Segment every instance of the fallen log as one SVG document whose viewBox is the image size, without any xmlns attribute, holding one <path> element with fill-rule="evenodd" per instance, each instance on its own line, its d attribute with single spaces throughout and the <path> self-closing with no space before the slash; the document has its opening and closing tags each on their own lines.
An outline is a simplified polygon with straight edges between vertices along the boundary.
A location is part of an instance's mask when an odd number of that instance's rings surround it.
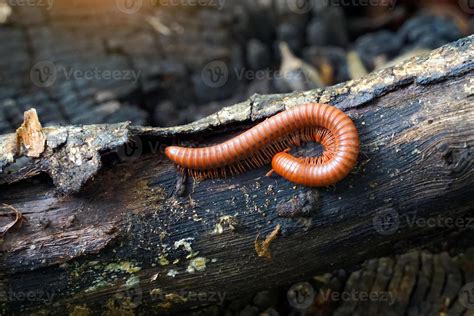
<svg viewBox="0 0 474 316">
<path fill-rule="evenodd" d="M 289 283 L 340 267 L 348 267 L 368 259 L 443 241 L 450 233 L 468 230 L 474 203 L 472 156 L 474 137 L 473 77 L 474 59 L 474 35 L 394 67 L 380 70 L 363 78 L 328 88 L 284 95 L 259 95 L 192 124 L 170 128 L 137 127 L 126 124 L 42 128 L 46 141 L 40 157 L 27 157 L 28 151 L 15 134 L 0 136 L 0 178 L 1 226 L 6 225 L 14 219 L 12 207 L 25 219 L 5 232 L 1 245 L 0 303 L 4 312 L 45 311 L 56 314 L 105 310 L 166 312 L 186 309 L 194 306 L 214 304 L 265 288 Z M 362 149 L 357 168 L 345 179 L 331 188 L 312 189 L 294 185 L 277 176 L 265 177 L 268 167 L 253 170 L 231 178 L 201 181 L 181 177 L 162 153 L 164 145 L 179 142 L 192 145 L 221 141 L 284 109 L 308 101 L 334 104 L 352 117 L 360 133 Z M 314 154 L 317 149 L 311 147 L 298 150 L 306 155 Z"/>
</svg>

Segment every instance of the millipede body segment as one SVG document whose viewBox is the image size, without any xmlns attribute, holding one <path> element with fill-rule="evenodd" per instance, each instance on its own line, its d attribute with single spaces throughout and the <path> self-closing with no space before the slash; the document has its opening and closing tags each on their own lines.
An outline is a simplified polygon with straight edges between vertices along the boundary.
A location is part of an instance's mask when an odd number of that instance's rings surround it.
<svg viewBox="0 0 474 316">
<path fill-rule="evenodd" d="M 306 186 L 316 187 L 334 184 L 347 176 L 354 167 L 357 161 L 359 150 L 359 138 L 357 130 L 352 120 L 342 111 L 331 105 L 318 103 L 307 103 L 289 109 L 269 118 L 243 133 L 220 144 L 201 148 L 187 148 L 176 146 L 170 146 L 165 149 L 165 153 L 170 160 L 177 164 L 179 168 L 198 178 L 210 178 L 223 177 L 243 172 L 251 168 L 256 168 L 271 162 L 274 171 L 289 181 Z M 323 153 L 317 157 L 295 157 L 287 152 L 292 147 L 310 141 L 320 142 L 324 149 Z"/>
</svg>

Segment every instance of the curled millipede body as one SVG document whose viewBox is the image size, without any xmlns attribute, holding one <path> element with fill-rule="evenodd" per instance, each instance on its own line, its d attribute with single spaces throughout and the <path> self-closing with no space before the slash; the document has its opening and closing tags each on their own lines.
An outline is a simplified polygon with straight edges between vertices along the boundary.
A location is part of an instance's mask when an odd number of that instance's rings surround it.
<svg viewBox="0 0 474 316">
<path fill-rule="evenodd" d="M 334 184 L 344 178 L 355 166 L 359 151 L 359 138 L 357 130 L 351 119 L 342 111 L 328 104 L 314 103 L 306 103 L 282 112 L 266 120 L 237 136 L 220 144 L 208 147 L 198 148 L 187 148 L 176 146 L 170 146 L 165 149 L 165 153 L 169 159 L 176 163 L 180 169 L 198 178 L 209 178 L 224 177 L 262 166 L 271 162 L 274 171 L 289 181 L 306 186 L 316 187 Z M 320 142 L 324 149 L 323 153 L 317 157 L 295 157 L 288 153 L 289 148 L 310 141 Z"/>
</svg>

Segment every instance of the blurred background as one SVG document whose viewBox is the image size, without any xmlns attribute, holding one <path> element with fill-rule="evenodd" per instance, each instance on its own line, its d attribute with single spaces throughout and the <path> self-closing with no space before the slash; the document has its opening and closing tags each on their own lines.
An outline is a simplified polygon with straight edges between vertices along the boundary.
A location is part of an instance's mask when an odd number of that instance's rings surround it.
<svg viewBox="0 0 474 316">
<path fill-rule="evenodd" d="M 0 0 L 0 134 L 14 131 L 23 122 L 23 112 L 34 106 L 43 125 L 108 123 L 130 121 L 137 125 L 170 126 L 188 123 L 204 117 L 226 106 L 245 100 L 254 94 L 288 93 L 333 85 L 361 77 L 370 72 L 436 48 L 474 32 L 474 1 L 468 0 L 236 0 Z M 298 314 L 298 308 L 309 307 L 308 314 L 329 315 L 350 315 L 359 307 L 362 316 L 368 309 L 364 305 L 325 296 L 324 292 L 306 293 L 318 289 L 364 288 L 376 270 L 388 267 L 401 275 L 411 269 L 420 269 L 418 262 L 428 262 L 440 271 L 461 260 L 446 253 L 436 254 L 419 251 L 398 257 L 375 259 L 349 271 L 335 271 L 285 289 L 270 289 L 244 297 L 225 306 L 202 310 L 201 314 L 262 315 Z M 424 305 L 420 305 L 417 297 L 399 297 L 395 307 L 388 309 L 395 315 L 428 315 L 439 310 L 438 293 L 432 292 L 432 299 L 420 298 Z M 379 311 L 390 302 L 379 299 Z"/>
<path fill-rule="evenodd" d="M 421 0 L 415 1 L 377 0 L 103 0 L 0 0 L 0 133 L 12 132 L 21 124 L 24 110 L 35 106 L 44 125 L 105 123 L 128 121 L 141 125 L 170 126 L 187 123 L 208 115 L 223 107 L 246 99 L 253 94 L 282 93 L 332 85 L 356 78 L 401 59 L 425 52 L 472 33 L 474 28 L 474 5 L 471 0 Z"/>
</svg>

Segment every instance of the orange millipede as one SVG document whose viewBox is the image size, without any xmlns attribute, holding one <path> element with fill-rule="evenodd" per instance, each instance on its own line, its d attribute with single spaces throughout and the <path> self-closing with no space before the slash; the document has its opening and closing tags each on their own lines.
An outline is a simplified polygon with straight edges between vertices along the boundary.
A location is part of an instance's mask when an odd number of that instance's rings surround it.
<svg viewBox="0 0 474 316">
<path fill-rule="evenodd" d="M 331 105 L 318 103 L 306 103 L 282 112 L 271 117 L 239 135 L 218 145 L 200 148 L 187 148 L 176 146 L 170 146 L 165 149 L 166 156 L 176 164 L 180 170 L 185 171 L 197 178 L 210 178 L 223 177 L 243 172 L 248 169 L 261 167 L 271 161 L 272 169 L 267 176 L 274 171 L 289 181 L 306 186 L 317 187 L 331 185 L 346 177 L 356 164 L 359 151 L 359 138 L 357 130 L 352 120 L 342 111 Z M 289 148 L 310 141 L 319 142 L 324 148 L 323 153 L 317 157 L 297 158 L 288 153 Z"/>
</svg>

